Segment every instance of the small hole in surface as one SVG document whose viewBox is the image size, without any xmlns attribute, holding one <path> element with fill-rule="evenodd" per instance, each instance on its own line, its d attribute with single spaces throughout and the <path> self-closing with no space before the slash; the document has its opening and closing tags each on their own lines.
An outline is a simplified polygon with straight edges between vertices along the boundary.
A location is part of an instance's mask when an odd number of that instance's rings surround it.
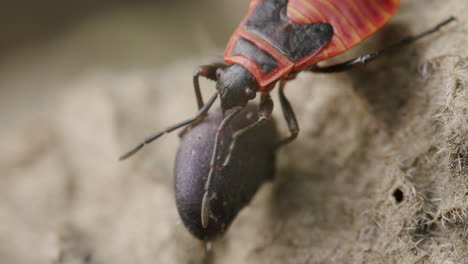
<svg viewBox="0 0 468 264">
<path fill-rule="evenodd" d="M 404 199 L 404 195 L 402 191 L 398 188 L 392 193 L 394 194 L 392 194 L 395 199 L 397 203 L 401 203 Z"/>
</svg>

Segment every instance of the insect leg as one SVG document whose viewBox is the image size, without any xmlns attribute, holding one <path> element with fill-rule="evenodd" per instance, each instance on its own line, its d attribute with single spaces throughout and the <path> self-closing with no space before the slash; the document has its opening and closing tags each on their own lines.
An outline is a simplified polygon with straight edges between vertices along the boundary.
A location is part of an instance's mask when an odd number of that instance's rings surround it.
<svg viewBox="0 0 468 264">
<path fill-rule="evenodd" d="M 126 153 L 120 156 L 119 160 L 124 160 L 128 158 L 137 152 L 147 144 L 148 144 L 165 134 L 173 131 L 179 128 L 193 123 L 198 120 L 202 119 L 211 107 L 215 101 L 218 95 L 216 92 L 209 100 L 197 113 L 194 117 L 175 124 L 147 138 Z"/>
<path fill-rule="evenodd" d="M 322 67 L 317 65 L 313 65 L 307 69 L 310 71 L 321 73 L 331 73 L 344 71 L 348 70 L 357 65 L 362 65 L 366 64 L 371 61 L 372 61 L 380 56 L 388 53 L 398 49 L 403 46 L 407 45 L 425 36 L 435 32 L 445 25 L 456 19 L 451 16 L 433 27 L 427 30 L 415 35 L 407 37 L 378 51 L 362 56 L 355 58 L 345 62 L 339 64 Z"/>
<path fill-rule="evenodd" d="M 193 75 L 193 84 L 195 92 L 198 108 L 200 109 L 203 107 L 204 103 L 200 88 L 199 81 L 199 76 L 202 76 L 210 80 L 216 81 L 218 78 L 217 73 L 219 69 L 223 69 L 227 67 L 227 66 L 222 60 L 216 59 L 216 61 L 211 64 L 198 66 L 195 71 Z M 181 131 L 178 133 L 179 137 L 181 137 L 190 129 L 204 118 L 200 118 L 197 122 L 194 122 L 187 126 Z"/>
<path fill-rule="evenodd" d="M 259 117 L 257 121 L 237 131 L 233 134 L 231 143 L 229 147 L 228 153 L 223 164 L 223 167 L 227 167 L 229 165 L 233 151 L 234 151 L 238 139 L 250 131 L 263 124 L 270 119 L 273 109 L 273 102 L 271 98 L 270 94 L 265 92 L 261 94 L 261 100 L 260 104 Z"/>
<path fill-rule="evenodd" d="M 216 164 L 217 154 L 218 150 L 219 136 L 223 131 L 225 127 L 232 119 L 236 115 L 244 108 L 242 107 L 238 107 L 233 110 L 228 116 L 226 116 L 220 124 L 216 133 L 212 155 L 210 163 L 210 169 L 205 185 L 205 192 L 202 200 L 201 213 L 201 222 L 203 227 L 206 228 L 208 224 L 210 215 L 210 205 L 211 193 L 211 186 L 213 175 L 216 169 Z"/>
<path fill-rule="evenodd" d="M 207 65 L 202 65 L 197 67 L 193 75 L 193 84 L 197 101 L 198 107 L 200 109 L 202 108 L 204 104 L 200 88 L 199 81 L 199 76 L 202 76 L 208 79 L 215 81 L 217 80 L 217 73 L 218 69 L 223 69 L 227 67 L 228 66 L 224 63 L 220 62 L 215 62 L 215 63 Z"/>
<path fill-rule="evenodd" d="M 299 128 L 298 123 L 293 110 L 290 103 L 286 97 L 285 98 L 284 91 L 285 85 L 287 81 L 288 80 L 284 80 L 284 79 L 280 81 L 279 90 L 279 97 L 284 116 L 288 126 L 290 132 L 290 136 L 282 140 L 277 143 L 276 148 L 278 148 L 293 141 L 297 136 L 299 131 Z"/>
</svg>

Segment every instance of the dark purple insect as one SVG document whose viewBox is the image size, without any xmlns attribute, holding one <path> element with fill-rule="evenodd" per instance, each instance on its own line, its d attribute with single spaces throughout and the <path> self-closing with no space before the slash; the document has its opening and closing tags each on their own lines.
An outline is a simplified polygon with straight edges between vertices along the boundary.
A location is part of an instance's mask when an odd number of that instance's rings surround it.
<svg viewBox="0 0 468 264">
<path fill-rule="evenodd" d="M 224 233 L 241 209 L 248 204 L 262 183 L 272 179 L 274 172 L 274 149 L 277 138 L 276 128 L 273 120 L 269 120 L 266 124 L 253 130 L 247 135 L 239 140 L 239 145 L 236 151 L 236 159 L 232 160 L 229 167 L 219 167 L 215 170 L 211 188 L 212 195 L 209 201 L 207 216 L 210 220 L 208 226 L 203 227 L 200 209 L 205 191 L 205 184 L 210 168 L 211 151 L 214 143 L 212 139 L 216 135 L 217 128 L 223 117 L 221 109 L 215 109 L 201 123 L 191 129 L 183 136 L 177 153 L 174 172 L 175 178 L 174 186 L 177 206 L 180 216 L 188 230 L 198 239 L 206 241 L 212 240 Z M 233 132 L 249 124 L 258 118 L 258 108 L 249 104 L 242 113 L 238 114 L 220 136 L 219 141 L 219 155 L 218 160 L 222 160 L 232 139 Z"/>
</svg>

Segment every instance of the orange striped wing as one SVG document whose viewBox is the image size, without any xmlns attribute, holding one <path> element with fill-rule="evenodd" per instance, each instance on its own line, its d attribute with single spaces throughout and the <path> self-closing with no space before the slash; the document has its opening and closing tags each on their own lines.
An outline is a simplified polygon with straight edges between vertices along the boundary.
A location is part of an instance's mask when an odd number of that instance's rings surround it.
<svg viewBox="0 0 468 264">
<path fill-rule="evenodd" d="M 322 49 L 320 53 L 311 58 L 305 58 L 295 63 L 294 70 L 299 70 L 307 66 L 337 55 L 349 49 L 371 35 L 384 25 L 393 15 L 396 11 L 399 5 L 399 0 L 288 0 L 287 15 L 294 22 L 302 24 L 307 24 L 321 22 L 327 22 L 333 26 L 334 34 L 330 42 Z"/>
</svg>

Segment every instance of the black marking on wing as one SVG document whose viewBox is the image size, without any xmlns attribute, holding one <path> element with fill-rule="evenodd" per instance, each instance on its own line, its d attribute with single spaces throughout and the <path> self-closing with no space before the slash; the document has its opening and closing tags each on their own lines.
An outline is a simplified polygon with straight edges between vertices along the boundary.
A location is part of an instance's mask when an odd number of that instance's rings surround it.
<svg viewBox="0 0 468 264">
<path fill-rule="evenodd" d="M 333 35 L 333 29 L 331 25 L 327 23 L 299 24 L 290 20 L 287 15 L 287 0 L 268 0 L 260 3 L 255 9 L 244 25 L 247 30 L 258 35 L 264 39 L 277 49 L 290 60 L 294 62 L 307 55 L 325 46 L 331 39 Z"/>
</svg>

